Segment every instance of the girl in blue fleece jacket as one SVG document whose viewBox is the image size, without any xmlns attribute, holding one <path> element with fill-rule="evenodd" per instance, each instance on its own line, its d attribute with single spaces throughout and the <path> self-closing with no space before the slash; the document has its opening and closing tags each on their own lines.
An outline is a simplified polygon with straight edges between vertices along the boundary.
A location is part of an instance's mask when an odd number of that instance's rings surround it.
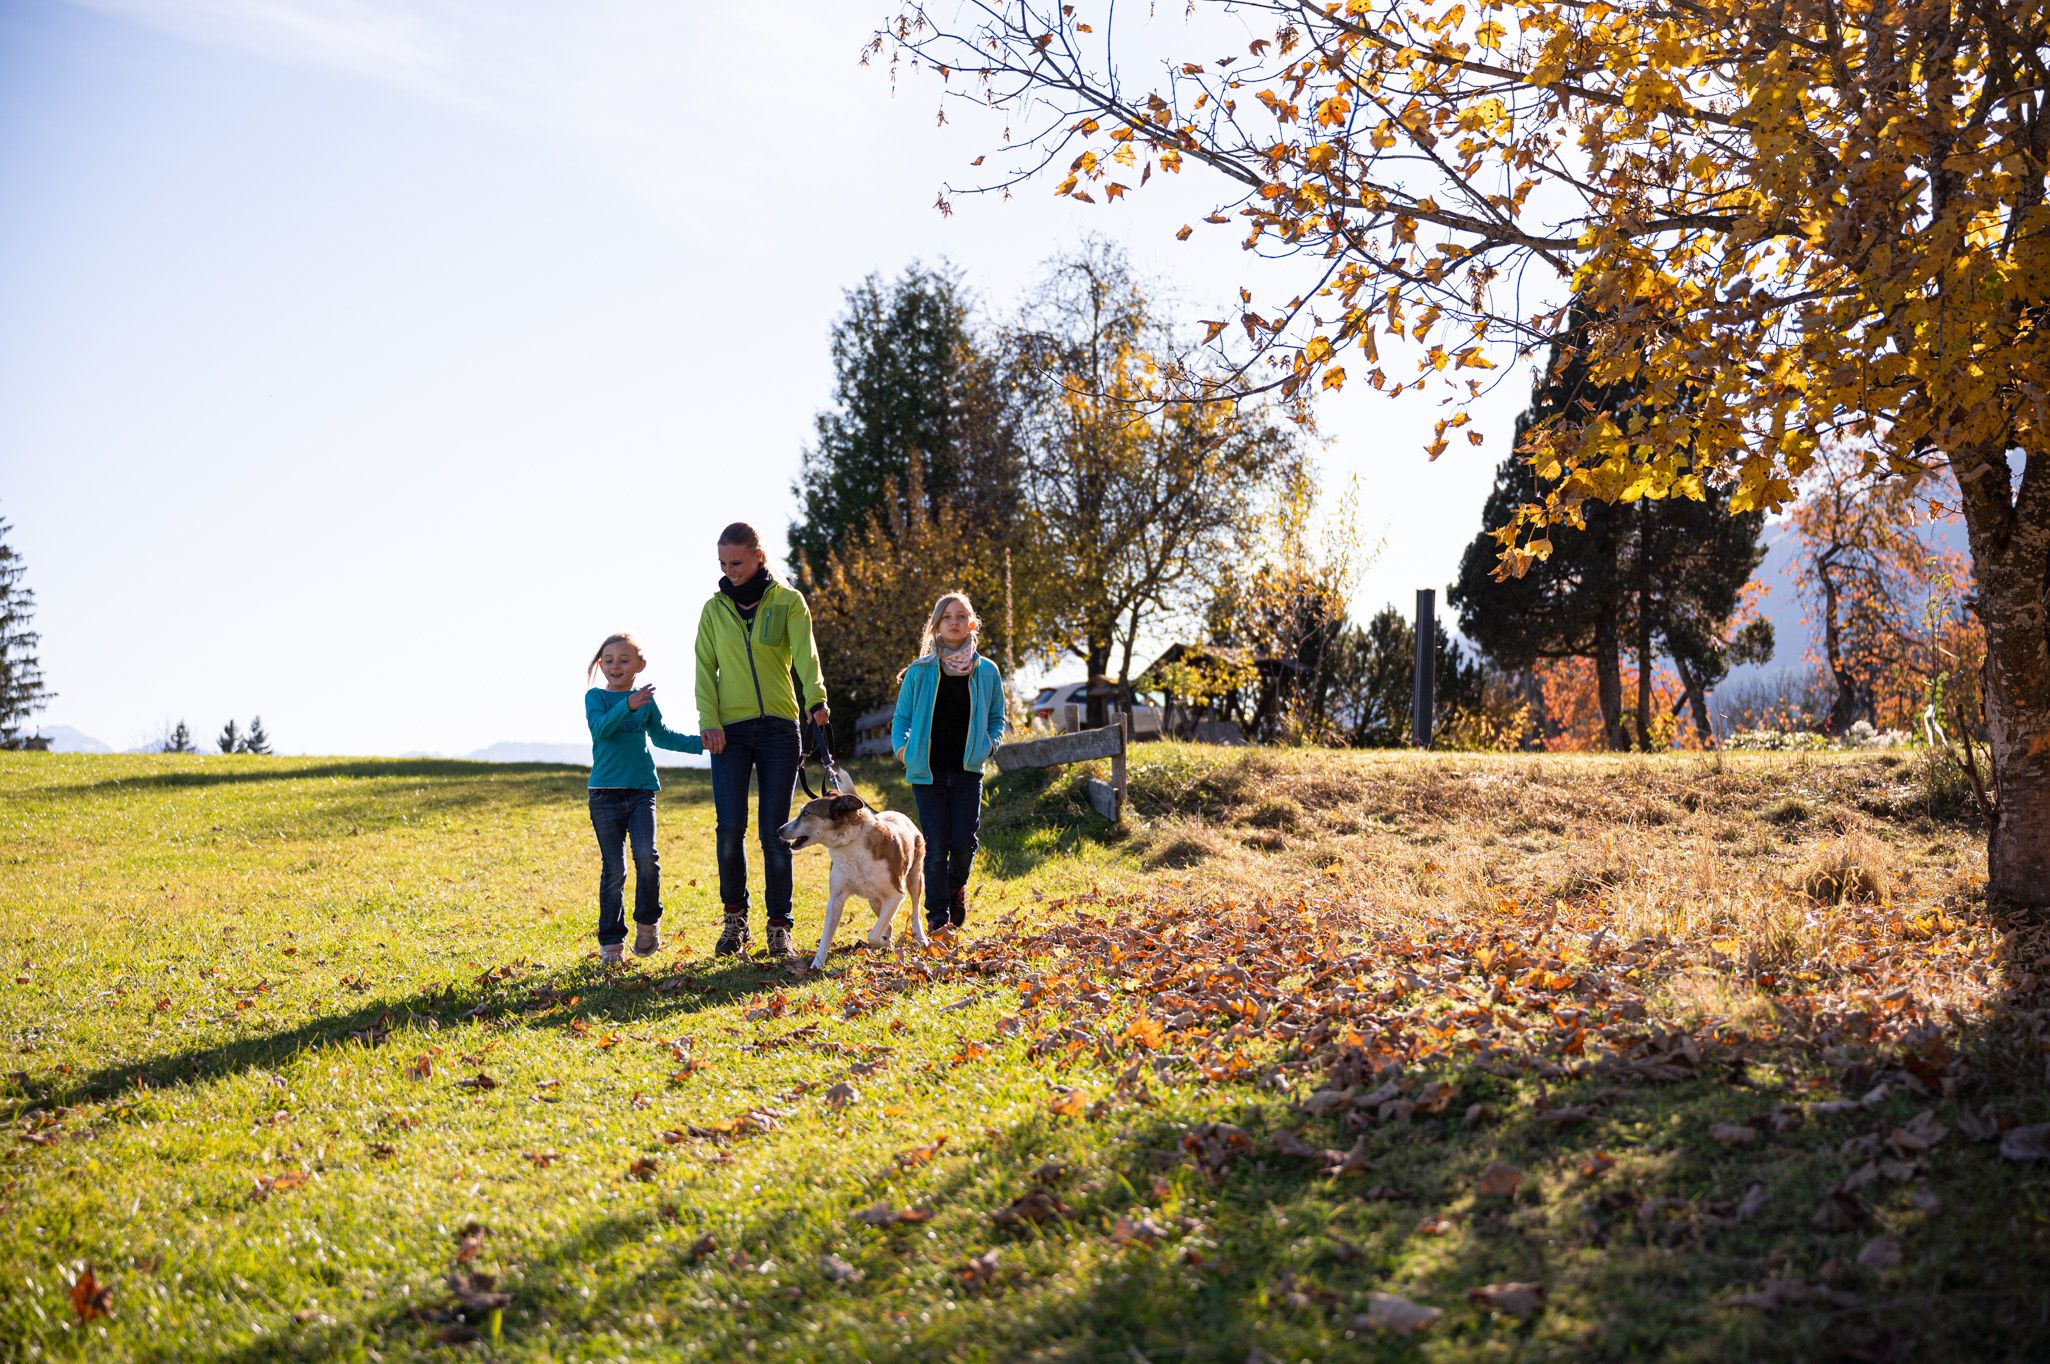
<svg viewBox="0 0 2050 1364">
<path fill-rule="evenodd" d="M 704 751 L 700 737 L 667 729 L 653 697 L 654 686 L 633 689 L 634 680 L 648 665 L 633 635 L 621 632 L 608 636 L 592 659 L 586 678 L 602 671 L 606 685 L 586 691 L 586 718 L 594 742 L 589 793 L 590 814 L 601 852 L 598 937 L 602 962 L 610 964 L 621 961 L 625 934 L 623 895 L 625 875 L 623 846 L 630 843 L 636 874 L 634 953 L 644 957 L 660 946 L 658 925 L 661 915 L 655 809 L 659 781 L 648 745 L 695 754 Z"/>
<path fill-rule="evenodd" d="M 923 633 L 920 654 L 902 673 L 892 726 L 892 747 L 905 764 L 926 843 L 924 893 L 929 930 L 959 928 L 968 916 L 967 883 L 978 839 L 983 767 L 1002 739 L 1006 721 L 1003 683 L 997 665 L 977 652 L 978 619 L 966 594 L 955 592 L 939 597 Z"/>
</svg>

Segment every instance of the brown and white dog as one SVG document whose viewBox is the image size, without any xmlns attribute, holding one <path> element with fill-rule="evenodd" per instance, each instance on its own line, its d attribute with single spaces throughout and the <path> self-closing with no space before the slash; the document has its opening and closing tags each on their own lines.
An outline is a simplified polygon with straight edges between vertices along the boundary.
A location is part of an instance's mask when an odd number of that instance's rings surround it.
<svg viewBox="0 0 2050 1364">
<path fill-rule="evenodd" d="M 831 857 L 828 899 L 820 942 L 811 967 L 823 967 L 847 898 L 854 894 L 869 901 L 878 916 L 866 939 L 871 947 L 887 947 L 894 914 L 908 899 L 910 923 L 919 946 L 929 941 L 922 913 L 924 838 L 913 821 L 894 811 L 874 811 L 853 793 L 842 793 L 809 801 L 777 832 L 794 850 L 817 844 L 827 847 Z"/>
</svg>

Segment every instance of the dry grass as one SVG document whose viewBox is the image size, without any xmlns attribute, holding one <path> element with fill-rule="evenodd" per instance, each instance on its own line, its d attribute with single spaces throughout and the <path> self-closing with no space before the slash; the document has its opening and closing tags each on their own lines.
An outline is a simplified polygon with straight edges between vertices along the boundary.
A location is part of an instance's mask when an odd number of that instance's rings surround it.
<svg viewBox="0 0 2050 1364">
<path fill-rule="evenodd" d="M 1983 902 L 1983 836 L 1976 822 L 1932 816 L 1917 765 L 1893 757 L 1831 754 L 1511 755 L 1241 751 L 1160 745 L 1140 749 L 1133 769 L 1135 825 L 1130 848 L 1148 869 L 1177 871 L 1223 893 L 1251 898 L 1315 886 L 1357 930 L 1423 922 L 1452 926 L 1498 906 L 1600 908 L 1623 940 L 1648 936 L 1721 947 L 1732 966 L 1673 989 L 1710 997 L 1725 1016 L 1797 971 L 1832 976 L 1851 968 L 1879 935 L 1899 936 L 1917 922 L 1966 923 L 1953 912 Z M 1985 994 L 1984 982 L 1930 980 L 1933 994 L 1956 1000 Z"/>
</svg>

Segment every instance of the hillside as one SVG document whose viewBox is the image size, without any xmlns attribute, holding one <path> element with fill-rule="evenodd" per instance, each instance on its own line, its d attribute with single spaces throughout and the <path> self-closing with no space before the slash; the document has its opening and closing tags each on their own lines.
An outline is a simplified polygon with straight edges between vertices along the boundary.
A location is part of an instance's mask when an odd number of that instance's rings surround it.
<svg viewBox="0 0 2050 1364">
<path fill-rule="evenodd" d="M 996 781 L 967 940 L 900 961 L 861 952 L 859 906 L 822 974 L 707 957 L 717 919 L 706 777 L 665 773 L 661 838 L 671 942 L 656 957 L 607 973 L 592 956 L 595 863 L 576 769 L 437 761 L 0 755 L 0 935 L 11 960 L 0 1030 L 13 1057 L 0 1108 L 14 1132 L 0 1188 L 0 1339 L 55 1358 L 415 1358 L 481 1340 L 491 1357 L 792 1358 L 2025 1358 L 2049 1348 L 2050 1160 L 2039 940 L 1985 906 L 1978 839 L 1951 781 L 1913 756 L 1546 757 L 1284 754 L 1155 745 L 1134 759 L 1134 826 L 1113 831 L 1083 809 L 1068 771 Z M 816 933 L 826 858 L 798 855 L 799 940 Z M 864 767 L 863 790 L 908 810 L 903 785 Z"/>
</svg>

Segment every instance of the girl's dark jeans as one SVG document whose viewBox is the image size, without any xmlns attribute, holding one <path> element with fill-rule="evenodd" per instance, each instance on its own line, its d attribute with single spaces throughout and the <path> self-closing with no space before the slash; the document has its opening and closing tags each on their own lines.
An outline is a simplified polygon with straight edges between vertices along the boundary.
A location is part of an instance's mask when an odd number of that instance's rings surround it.
<svg viewBox="0 0 2050 1364">
<path fill-rule="evenodd" d="M 724 751 L 710 757 L 716 820 L 716 852 L 722 905 L 746 908 L 750 903 L 747 876 L 746 841 L 750 776 L 757 787 L 757 830 L 763 857 L 767 922 L 771 927 L 792 927 L 792 851 L 777 832 L 789 820 L 800 757 L 799 732 L 795 721 L 780 717 L 764 716 L 725 725 Z"/>
<path fill-rule="evenodd" d="M 982 782 L 980 773 L 935 772 L 931 783 L 911 785 L 925 841 L 924 878 L 925 909 L 928 925 L 934 928 L 949 921 L 954 890 L 967 884 L 978 841 L 979 818 Z"/>
<path fill-rule="evenodd" d="M 624 788 L 596 788 L 589 791 L 590 816 L 601 852 L 598 938 L 601 946 L 623 943 L 626 935 L 623 907 L 625 872 L 623 848 L 630 843 L 636 874 L 634 921 L 641 924 L 656 924 L 661 916 L 659 860 L 656 845 L 656 791 Z"/>
</svg>

